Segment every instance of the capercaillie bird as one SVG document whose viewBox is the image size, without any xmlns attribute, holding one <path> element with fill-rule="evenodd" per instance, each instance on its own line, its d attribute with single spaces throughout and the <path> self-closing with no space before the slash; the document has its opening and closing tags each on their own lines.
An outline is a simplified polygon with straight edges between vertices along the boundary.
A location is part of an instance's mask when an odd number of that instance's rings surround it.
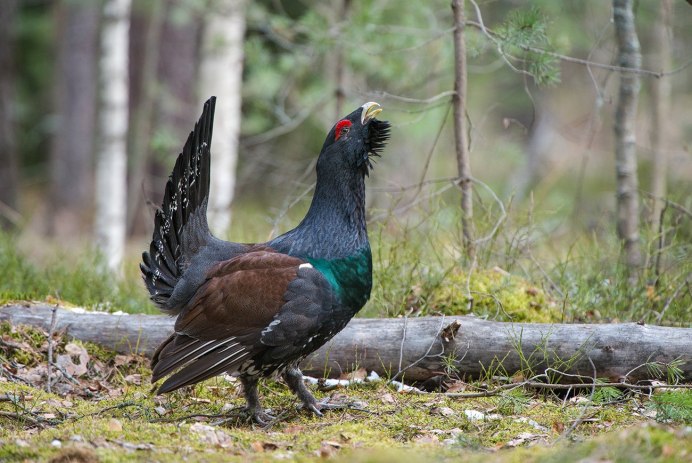
<svg viewBox="0 0 692 463">
<path fill-rule="evenodd" d="M 155 227 L 149 251 L 144 253 L 140 268 L 152 301 L 164 312 L 176 317 L 174 333 L 158 347 L 152 359 L 153 383 L 167 376 L 157 393 L 169 392 L 226 372 L 239 377 L 243 386 L 248 411 L 256 422 L 264 423 L 271 418 L 260 406 L 256 384 L 260 378 L 280 374 L 308 411 L 320 416 L 321 407 L 303 382 L 298 364 L 343 329 L 369 298 L 372 285 L 372 261 L 366 226 L 364 181 L 372 166 L 371 158 L 380 154 L 389 137 L 390 123 L 375 118 L 382 111 L 378 104 L 369 101 L 336 123 L 327 135 L 316 164 L 316 185 L 309 211 L 297 227 L 266 243 L 248 244 L 223 241 L 210 234 L 206 216 L 209 191 L 212 131 L 215 101 L 214 96 L 205 103 L 202 115 L 187 140 L 167 183 L 162 206 L 155 214 Z"/>
</svg>

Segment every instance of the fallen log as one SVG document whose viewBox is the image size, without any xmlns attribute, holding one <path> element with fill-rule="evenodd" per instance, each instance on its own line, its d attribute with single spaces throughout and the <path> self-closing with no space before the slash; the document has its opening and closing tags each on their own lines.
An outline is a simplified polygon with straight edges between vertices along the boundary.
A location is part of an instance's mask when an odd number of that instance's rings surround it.
<svg viewBox="0 0 692 463">
<path fill-rule="evenodd" d="M 542 373 L 549 367 L 567 373 L 601 378 L 612 381 L 652 379 L 651 368 L 645 368 L 645 364 L 656 362 L 661 366 L 675 363 L 684 381 L 692 381 L 692 329 L 663 327 L 633 323 L 603 324 L 539 324 L 494 322 L 467 316 L 379 319 L 354 318 L 342 332 L 304 361 L 301 367 L 305 373 L 314 376 L 337 376 L 361 367 L 385 376 L 421 381 L 448 372 L 467 378 L 475 378 L 488 374 L 511 375 L 521 371 L 525 376 Z M 72 338 L 95 343 L 122 353 L 136 352 L 149 356 L 172 331 L 174 319 L 164 315 L 136 315 L 89 312 L 80 309 L 56 308 L 55 328 Z M 0 309 L 0 322 L 7 321 L 14 325 L 29 325 L 49 331 L 54 307 L 44 304 L 8 304 Z"/>
</svg>

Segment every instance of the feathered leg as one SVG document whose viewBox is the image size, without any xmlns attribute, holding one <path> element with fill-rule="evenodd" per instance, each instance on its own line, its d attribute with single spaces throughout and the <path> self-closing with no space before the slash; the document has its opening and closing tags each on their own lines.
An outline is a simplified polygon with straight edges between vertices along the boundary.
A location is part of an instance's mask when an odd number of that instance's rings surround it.
<svg viewBox="0 0 692 463">
<path fill-rule="evenodd" d="M 258 378 L 254 377 L 240 376 L 240 380 L 243 387 L 245 398 L 247 403 L 246 410 L 252 419 L 261 426 L 267 426 L 274 418 L 273 416 L 267 413 L 261 408 L 257 390 Z"/>
<path fill-rule="evenodd" d="M 291 366 L 286 369 L 283 375 L 284 379 L 289 387 L 296 395 L 302 403 L 304 408 L 318 416 L 323 416 L 319 408 L 323 408 L 319 405 L 314 397 L 304 384 L 302 372 L 296 366 Z"/>
</svg>

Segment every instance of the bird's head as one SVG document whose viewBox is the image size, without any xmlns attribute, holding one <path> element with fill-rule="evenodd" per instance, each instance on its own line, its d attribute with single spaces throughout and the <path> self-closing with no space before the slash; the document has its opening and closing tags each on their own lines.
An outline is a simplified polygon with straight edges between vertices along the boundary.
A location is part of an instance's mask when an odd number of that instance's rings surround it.
<svg viewBox="0 0 692 463">
<path fill-rule="evenodd" d="M 390 124 L 386 121 L 381 121 L 375 118 L 383 110 L 378 103 L 368 102 L 337 122 L 330 131 L 323 145 L 318 162 L 318 170 L 326 169 L 332 171 L 349 170 L 359 172 L 366 176 L 372 167 L 371 158 L 379 155 L 386 144 L 390 134 Z"/>
</svg>

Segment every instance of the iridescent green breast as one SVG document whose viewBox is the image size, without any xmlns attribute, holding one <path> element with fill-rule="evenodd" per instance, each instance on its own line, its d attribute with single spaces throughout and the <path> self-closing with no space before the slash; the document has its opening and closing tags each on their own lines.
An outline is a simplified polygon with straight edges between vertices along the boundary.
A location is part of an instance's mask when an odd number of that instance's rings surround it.
<svg viewBox="0 0 692 463">
<path fill-rule="evenodd" d="M 369 299 L 372 286 L 372 260 L 370 247 L 368 246 L 355 254 L 346 258 L 332 259 L 307 259 L 312 265 L 324 275 L 334 289 L 340 301 L 355 310 L 359 310 Z"/>
</svg>

